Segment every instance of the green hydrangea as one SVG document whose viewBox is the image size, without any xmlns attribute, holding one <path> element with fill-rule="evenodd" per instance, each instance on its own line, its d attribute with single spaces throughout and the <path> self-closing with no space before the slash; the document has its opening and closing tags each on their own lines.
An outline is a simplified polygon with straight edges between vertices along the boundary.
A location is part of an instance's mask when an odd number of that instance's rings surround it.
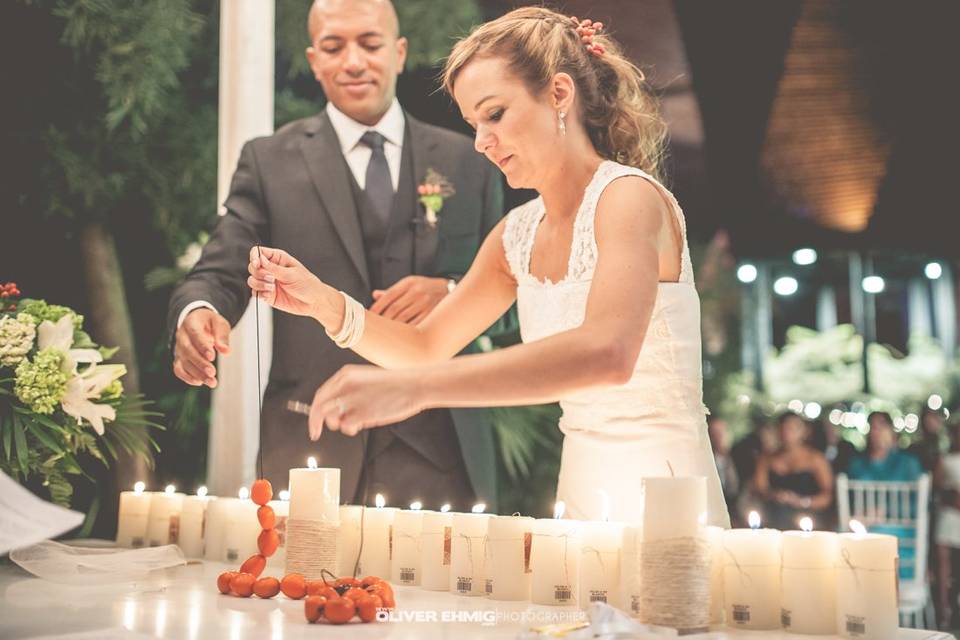
<svg viewBox="0 0 960 640">
<path fill-rule="evenodd" d="M 30 299 L 25 299 L 20 301 L 18 307 L 18 311 L 26 313 L 33 317 L 37 325 L 46 320 L 55 323 L 68 313 L 71 317 L 75 330 L 81 330 L 83 322 L 83 316 L 75 313 L 72 309 L 59 305 L 51 305 L 42 300 Z"/>
<path fill-rule="evenodd" d="M 33 345 L 36 334 L 36 323 L 33 317 L 26 313 L 19 313 L 16 318 L 12 316 L 3 316 L 0 320 L 0 366 L 15 367 L 26 357 Z"/>
<path fill-rule="evenodd" d="M 52 414 L 64 396 L 66 390 L 67 376 L 61 369 L 64 355 L 61 351 L 51 348 L 39 351 L 32 361 L 25 359 L 17 366 L 16 371 L 15 393 L 19 399 L 33 411 L 40 414 Z"/>
</svg>

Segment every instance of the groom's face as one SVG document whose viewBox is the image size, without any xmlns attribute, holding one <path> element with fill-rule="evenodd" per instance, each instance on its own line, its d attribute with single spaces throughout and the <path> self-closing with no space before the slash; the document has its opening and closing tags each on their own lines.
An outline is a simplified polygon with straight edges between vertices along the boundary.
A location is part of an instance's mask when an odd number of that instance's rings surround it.
<svg viewBox="0 0 960 640">
<path fill-rule="evenodd" d="M 537 188 L 543 183 L 545 168 L 551 166 L 557 152 L 557 115 L 547 100 L 540 100 L 530 93 L 525 84 L 513 75 L 503 61 L 497 58 L 478 58 L 467 63 L 457 76 L 453 92 L 464 119 L 475 129 L 475 148 L 503 171 L 509 185 L 514 188 Z"/>
<path fill-rule="evenodd" d="M 315 4 L 311 10 L 309 24 L 312 46 L 307 49 L 306 54 L 315 78 L 321 85 L 327 98 L 342 112 L 356 121 L 371 126 L 377 123 L 390 106 L 395 95 L 397 78 L 403 67 L 407 49 L 406 39 L 398 37 L 397 15 L 387 1 L 326 0 Z"/>
</svg>

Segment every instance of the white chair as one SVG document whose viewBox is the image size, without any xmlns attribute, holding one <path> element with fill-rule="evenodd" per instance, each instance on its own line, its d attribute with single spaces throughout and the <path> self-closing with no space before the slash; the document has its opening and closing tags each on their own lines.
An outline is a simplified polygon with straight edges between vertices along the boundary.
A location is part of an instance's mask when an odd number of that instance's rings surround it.
<svg viewBox="0 0 960 640">
<path fill-rule="evenodd" d="M 914 548 L 913 558 L 900 556 L 900 567 L 912 569 L 912 578 L 899 580 L 899 613 L 901 626 L 917 628 L 936 628 L 935 616 L 927 577 L 930 477 L 925 473 L 915 482 L 894 482 L 850 480 L 845 474 L 838 474 L 837 481 L 839 524 L 844 531 L 851 519 L 856 519 L 869 529 L 877 525 L 890 525 L 908 528 L 913 531 L 909 537 L 898 537 L 899 549 Z"/>
</svg>

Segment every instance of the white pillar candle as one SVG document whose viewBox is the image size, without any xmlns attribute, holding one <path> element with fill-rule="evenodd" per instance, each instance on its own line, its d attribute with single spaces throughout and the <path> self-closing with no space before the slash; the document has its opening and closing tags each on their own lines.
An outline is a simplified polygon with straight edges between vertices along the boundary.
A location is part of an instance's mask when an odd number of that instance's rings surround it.
<svg viewBox="0 0 960 640">
<path fill-rule="evenodd" d="M 163 493 L 156 493 L 152 496 L 150 504 L 150 512 L 147 529 L 147 546 L 159 546 L 178 543 L 179 534 L 179 522 L 184 494 L 175 492 L 173 485 L 169 485 Z"/>
<path fill-rule="evenodd" d="M 117 543 L 118 547 L 138 548 L 146 545 L 146 539 L 152 493 L 144 492 L 144 482 L 137 482 L 134 491 L 122 491 L 120 497 L 118 515 Z"/>
<path fill-rule="evenodd" d="M 179 539 L 178 543 L 186 558 L 202 558 L 204 554 L 205 515 L 212 498 L 207 496 L 206 487 L 202 487 L 198 490 L 197 495 L 187 496 L 183 499 L 180 521 Z"/>
<path fill-rule="evenodd" d="M 411 586 L 418 586 L 420 582 L 420 569 L 421 543 L 420 539 L 424 512 L 420 508 L 420 504 L 416 503 L 408 510 L 401 510 L 395 513 L 393 528 L 393 545 L 391 557 L 391 576 L 394 583 Z"/>
<path fill-rule="evenodd" d="M 421 588 L 434 591 L 448 591 L 450 583 L 450 569 L 452 545 L 452 522 L 453 514 L 445 511 L 435 512 L 429 511 L 424 513 L 421 534 Z"/>
<path fill-rule="evenodd" d="M 338 556 L 338 563 L 337 576 L 354 576 L 355 568 L 360 578 L 369 574 L 357 565 L 360 548 L 361 518 L 365 507 L 357 505 L 343 505 L 339 507 Z"/>
<path fill-rule="evenodd" d="M 290 495 L 289 514 L 286 524 L 286 573 L 299 573 L 309 580 L 319 580 L 325 571 L 334 572 L 338 570 L 338 549 L 340 473 L 339 468 L 318 468 L 314 457 L 309 457 L 307 468 L 289 469 L 289 489 Z"/>
<path fill-rule="evenodd" d="M 509 601 L 526 601 L 530 600 L 531 580 L 530 557 L 534 518 L 515 515 L 513 516 L 493 516 L 488 522 L 486 570 L 486 595 L 494 600 Z"/>
<path fill-rule="evenodd" d="M 365 508 L 362 517 L 362 542 L 360 552 L 360 563 L 364 575 L 371 575 L 387 578 L 390 574 L 390 562 L 392 547 L 393 523 L 395 515 L 400 509 L 384 506 L 384 498 L 378 494 L 376 508 Z"/>
<path fill-rule="evenodd" d="M 699 536 L 706 507 L 706 483 L 703 477 L 650 477 L 641 479 L 641 498 L 643 502 L 643 520 L 644 540 L 652 541 Z"/>
<path fill-rule="evenodd" d="M 225 537 L 234 505 L 238 500 L 237 498 L 219 497 L 209 503 L 205 515 L 204 550 L 204 560 L 219 562 L 223 561 Z"/>
<path fill-rule="evenodd" d="M 620 557 L 623 540 L 624 523 L 602 521 L 583 522 L 581 533 L 581 550 L 579 584 L 579 606 L 584 609 L 596 600 L 614 605 L 620 602 L 619 594 L 620 572 Z"/>
<path fill-rule="evenodd" d="M 867 533 L 859 523 L 851 523 L 851 528 L 858 529 L 858 533 L 839 534 L 839 559 L 837 565 L 836 601 L 837 633 L 843 637 L 861 640 L 891 640 L 896 637 L 898 624 L 897 569 L 898 556 L 896 536 Z"/>
<path fill-rule="evenodd" d="M 810 518 L 805 518 L 801 525 L 802 531 L 786 531 L 782 537 L 782 567 L 781 578 L 782 584 L 781 623 L 784 629 L 794 633 L 817 635 L 834 635 L 836 631 L 836 562 L 839 556 L 837 534 L 830 532 L 813 532 Z"/>
<path fill-rule="evenodd" d="M 642 577 L 640 569 L 642 542 L 642 526 L 628 525 L 623 528 L 622 537 L 620 572 L 619 607 L 634 617 L 639 617 L 641 613 L 641 599 Z"/>
<path fill-rule="evenodd" d="M 723 536 L 724 528 L 713 526 L 707 526 L 705 532 L 706 538 L 710 548 L 711 565 L 710 574 L 710 625 L 718 625 L 723 623 L 724 607 L 723 595 L 724 591 L 723 572 Z"/>
<path fill-rule="evenodd" d="M 273 556 L 267 559 L 267 572 L 278 575 L 283 575 L 285 572 L 286 560 L 286 525 L 289 514 L 289 490 L 281 490 L 278 495 L 279 499 L 270 501 L 268 505 L 274 510 L 275 520 L 274 528 L 278 535 L 279 539 L 279 543 L 276 551 Z"/>
<path fill-rule="evenodd" d="M 454 513 L 452 520 L 452 535 L 449 591 L 454 594 L 472 596 L 481 596 L 486 594 L 485 572 L 484 568 L 486 556 L 486 539 L 491 515 L 483 513 Z"/>
<path fill-rule="evenodd" d="M 554 519 L 539 519 L 534 522 L 531 552 L 531 602 L 535 604 L 554 605 L 568 605 L 575 604 L 578 593 L 578 586 L 580 551 L 580 521 L 560 519 L 563 509 L 562 503 L 558 503 Z"/>
<path fill-rule="evenodd" d="M 243 562 L 251 556 L 259 553 L 257 542 L 261 529 L 257 515 L 258 506 L 249 497 L 249 490 L 244 487 L 239 492 L 239 498 L 231 502 L 228 512 L 222 552 L 219 561 L 231 563 Z"/>
<path fill-rule="evenodd" d="M 781 628 L 780 574 L 781 570 L 781 531 L 755 528 L 726 530 L 723 535 L 724 553 L 724 602 L 726 626 L 734 628 L 770 630 Z M 759 516 L 754 521 L 759 524 Z"/>
</svg>

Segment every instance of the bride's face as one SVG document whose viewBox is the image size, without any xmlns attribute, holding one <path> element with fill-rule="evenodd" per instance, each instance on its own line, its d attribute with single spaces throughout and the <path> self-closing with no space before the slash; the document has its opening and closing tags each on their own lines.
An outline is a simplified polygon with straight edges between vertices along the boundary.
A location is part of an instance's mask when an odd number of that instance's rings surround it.
<svg viewBox="0 0 960 640">
<path fill-rule="evenodd" d="M 524 83 L 511 73 L 500 58 L 481 58 L 470 61 L 461 71 L 454 86 L 454 96 L 464 118 L 475 130 L 475 148 L 500 168 L 512 188 L 537 188 L 544 180 L 545 169 L 555 162 L 560 151 L 557 112 L 551 106 L 547 98 L 540 99 L 530 94 Z"/>
</svg>

